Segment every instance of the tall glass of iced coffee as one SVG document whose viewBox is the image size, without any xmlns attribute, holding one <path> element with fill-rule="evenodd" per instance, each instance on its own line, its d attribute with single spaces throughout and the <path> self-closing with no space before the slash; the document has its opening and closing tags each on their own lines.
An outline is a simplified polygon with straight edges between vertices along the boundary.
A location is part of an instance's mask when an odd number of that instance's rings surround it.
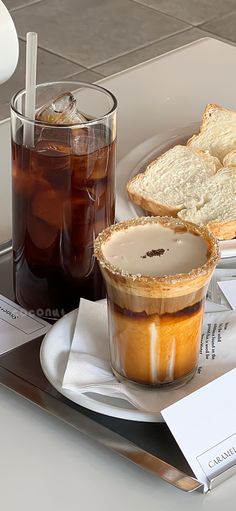
<svg viewBox="0 0 236 511">
<path fill-rule="evenodd" d="M 98 265 L 93 256 L 93 244 L 98 233 L 114 222 L 115 196 L 116 99 L 110 92 L 100 86 L 74 82 L 45 83 L 36 87 L 36 110 L 34 119 L 25 117 L 25 90 L 20 91 L 12 98 L 11 109 L 13 180 L 13 233 L 14 279 L 16 301 L 22 306 L 47 319 L 56 320 L 62 315 L 78 306 L 80 297 L 96 300 L 105 296 L 105 289 Z"/>
<path fill-rule="evenodd" d="M 151 386 L 170 386 L 183 384 L 193 377 L 197 367 L 204 307 L 204 300 L 210 278 L 219 258 L 219 250 L 217 242 L 207 229 L 174 218 L 160 217 L 143 217 L 114 225 L 100 233 L 95 242 L 95 253 L 105 280 L 107 289 L 111 364 L 114 373 L 120 381 L 128 381 Z"/>
</svg>

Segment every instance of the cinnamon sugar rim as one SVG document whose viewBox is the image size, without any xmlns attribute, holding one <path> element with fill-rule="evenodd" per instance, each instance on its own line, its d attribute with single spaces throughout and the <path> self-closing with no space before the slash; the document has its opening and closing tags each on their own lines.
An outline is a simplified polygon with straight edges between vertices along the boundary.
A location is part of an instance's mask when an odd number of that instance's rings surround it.
<svg viewBox="0 0 236 511">
<path fill-rule="evenodd" d="M 101 232 L 97 237 L 94 243 L 94 254 L 100 265 L 113 275 L 128 278 L 133 280 L 137 280 L 143 283 L 153 282 L 168 283 L 180 282 L 186 279 L 186 276 L 189 280 L 208 274 L 220 259 L 220 251 L 218 242 L 206 227 L 201 226 L 172 217 L 146 216 L 148 217 L 140 217 L 118 223 L 110 226 Z M 112 236 L 116 232 L 126 230 L 130 227 L 138 225 L 144 225 L 148 223 L 159 223 L 166 227 L 172 228 L 175 227 L 184 227 L 186 231 L 195 234 L 199 235 L 208 243 L 207 260 L 202 266 L 193 269 L 189 272 L 172 275 L 158 276 L 149 276 L 130 273 L 111 263 L 107 260 L 103 253 L 102 247 Z"/>
</svg>

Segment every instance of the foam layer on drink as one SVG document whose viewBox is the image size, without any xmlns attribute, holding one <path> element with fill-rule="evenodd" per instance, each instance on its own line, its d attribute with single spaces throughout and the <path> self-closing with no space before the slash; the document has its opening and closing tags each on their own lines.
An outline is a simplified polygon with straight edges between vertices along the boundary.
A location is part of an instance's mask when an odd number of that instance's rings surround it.
<svg viewBox="0 0 236 511">
<path fill-rule="evenodd" d="M 122 230 L 114 232 L 110 238 L 103 244 L 102 249 L 105 258 L 113 265 L 130 274 L 139 274 L 147 276 L 156 276 L 175 275 L 181 273 L 187 273 L 193 269 L 201 266 L 206 263 L 208 246 L 204 238 L 197 234 L 188 231 L 183 228 L 174 228 L 166 227 L 158 223 L 146 224 L 131 226 Z"/>
</svg>

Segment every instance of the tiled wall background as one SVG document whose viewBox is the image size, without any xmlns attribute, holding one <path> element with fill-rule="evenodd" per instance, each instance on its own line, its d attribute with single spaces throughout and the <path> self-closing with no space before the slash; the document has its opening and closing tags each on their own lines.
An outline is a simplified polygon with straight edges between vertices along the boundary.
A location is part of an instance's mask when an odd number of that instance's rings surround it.
<svg viewBox="0 0 236 511">
<path fill-rule="evenodd" d="M 0 86 L 0 120 L 9 116 L 9 101 L 13 93 L 24 86 L 25 52 L 25 39 L 27 31 L 37 31 L 39 39 L 38 66 L 37 82 L 71 78 L 92 82 L 146 60 L 205 36 L 218 38 L 236 44 L 236 0 L 3 0 L 13 17 L 20 40 L 20 57 L 18 67 L 12 78 L 6 83 Z"/>
</svg>

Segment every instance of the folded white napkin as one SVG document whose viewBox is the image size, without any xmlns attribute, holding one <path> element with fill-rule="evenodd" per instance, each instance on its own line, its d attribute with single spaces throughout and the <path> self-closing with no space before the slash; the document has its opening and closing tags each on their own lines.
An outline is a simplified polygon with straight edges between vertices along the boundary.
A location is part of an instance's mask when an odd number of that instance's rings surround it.
<svg viewBox="0 0 236 511">
<path fill-rule="evenodd" d="M 94 393 L 113 398 L 118 398 L 127 401 L 137 409 L 148 412 L 156 412 L 178 400 L 233 368 L 236 366 L 236 354 L 233 344 L 233 331 L 235 337 L 236 327 L 236 312 L 232 311 L 211 313 L 205 315 L 203 342 L 199 363 L 199 371 L 191 381 L 182 387 L 175 389 L 148 389 L 140 387 L 136 389 L 116 380 L 110 368 L 109 353 L 107 311 L 106 304 L 81 299 L 73 338 L 63 381 L 62 387 L 81 394 Z M 221 338 L 219 343 L 216 339 L 218 325 Z M 210 346 L 212 342 L 214 356 L 209 356 Z M 225 331 L 222 325 L 227 324 Z M 211 331 L 209 334 L 209 325 L 211 325 Z"/>
</svg>

